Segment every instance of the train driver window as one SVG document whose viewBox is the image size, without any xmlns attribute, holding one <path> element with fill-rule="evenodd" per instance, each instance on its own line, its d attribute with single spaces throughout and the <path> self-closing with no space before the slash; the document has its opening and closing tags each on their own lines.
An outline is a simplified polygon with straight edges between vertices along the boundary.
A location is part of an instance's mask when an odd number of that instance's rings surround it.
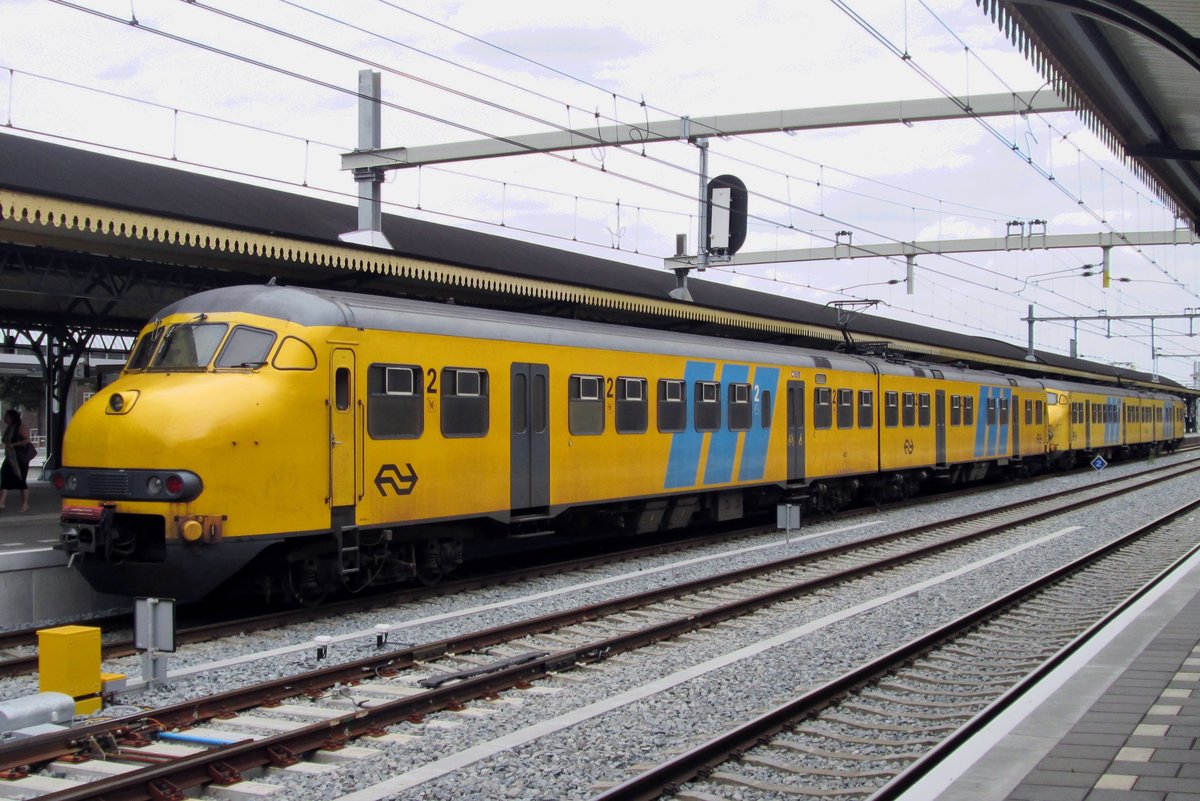
<svg viewBox="0 0 1200 801">
<path fill-rule="evenodd" d="M 166 328 L 159 326 L 143 336 L 137 341 L 126 365 L 127 370 L 141 370 L 147 367 L 156 348 L 160 341 Z"/>
<path fill-rule="evenodd" d="M 646 433 L 648 425 L 648 400 L 646 392 L 646 378 L 618 377 L 617 382 L 617 392 L 615 416 L 616 431 L 621 434 Z"/>
<path fill-rule="evenodd" d="M 218 354 L 214 368 L 257 368 L 266 364 L 268 355 L 277 336 L 271 331 L 239 325 L 235 327 Z"/>
<path fill-rule="evenodd" d="M 374 364 L 369 367 L 367 379 L 367 430 L 373 439 L 416 438 L 422 436 L 424 423 L 423 382 L 424 370 L 419 366 Z"/>
<path fill-rule="evenodd" d="M 695 431 L 717 431 L 721 425 L 720 383 L 711 381 L 700 381 L 696 383 L 695 410 Z"/>
<path fill-rule="evenodd" d="M 163 343 L 149 367 L 153 370 L 202 370 L 207 367 L 226 333 L 228 326 L 223 323 L 189 323 L 172 326 L 167 332 Z"/>
<path fill-rule="evenodd" d="M 594 375 L 571 375 L 569 381 L 568 425 L 570 433 L 575 436 L 603 434 L 605 426 L 605 413 L 602 389 L 603 377 Z"/>
<path fill-rule="evenodd" d="M 872 390 L 860 390 L 858 394 L 858 427 L 861 429 L 872 429 L 874 426 L 874 399 Z"/>
<path fill-rule="evenodd" d="M 658 430 L 665 433 L 680 432 L 684 430 L 686 423 L 686 390 L 685 381 L 674 379 L 660 379 L 658 386 L 658 411 L 657 416 Z"/>
<path fill-rule="evenodd" d="M 919 403 L 918 414 L 918 424 L 922 427 L 929 427 L 931 424 L 931 416 L 930 395 L 927 393 L 920 393 L 918 399 Z"/>
<path fill-rule="evenodd" d="M 962 400 L 961 396 L 957 395 L 952 395 L 950 399 L 950 426 L 960 426 L 962 422 L 962 410 L 961 406 Z"/>
<path fill-rule="evenodd" d="M 827 387 L 816 387 L 814 391 L 813 425 L 815 429 L 820 430 L 830 429 L 832 425 L 832 413 L 831 390 Z"/>
<path fill-rule="evenodd" d="M 487 435 L 490 424 L 489 395 L 489 376 L 485 370 L 465 368 L 443 368 L 441 376 L 441 428 L 443 436 L 450 438 L 482 437 Z"/>
<path fill-rule="evenodd" d="M 727 412 L 728 426 L 731 431 L 745 431 L 751 429 L 752 417 L 752 407 L 750 401 L 750 392 L 751 388 L 748 383 L 733 383 L 728 386 L 728 408 Z"/>
<path fill-rule="evenodd" d="M 902 421 L 903 427 L 913 427 L 916 423 L 916 394 L 912 392 L 903 392 Z"/>
<path fill-rule="evenodd" d="M 889 428 L 897 427 L 899 423 L 898 392 L 893 391 L 889 391 L 885 393 L 885 426 Z"/>
</svg>

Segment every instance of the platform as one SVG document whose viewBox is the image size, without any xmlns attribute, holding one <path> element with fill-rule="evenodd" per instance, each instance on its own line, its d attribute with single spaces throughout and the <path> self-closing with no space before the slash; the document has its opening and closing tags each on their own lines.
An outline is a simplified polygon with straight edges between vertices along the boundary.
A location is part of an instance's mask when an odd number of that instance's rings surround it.
<svg viewBox="0 0 1200 801">
<path fill-rule="evenodd" d="M 0 629 L 55 623 L 106 610 L 128 608 L 130 601 L 126 597 L 96 594 L 75 570 L 67 570 L 67 555 L 52 548 L 58 540 L 61 498 L 47 481 L 30 480 L 29 513 L 21 513 L 19 492 L 9 491 L 5 510 L 0 512 Z M 31 468 L 31 476 L 38 475 Z"/>
<path fill-rule="evenodd" d="M 952 759 L 903 796 L 904 801 L 1178 801 L 1200 801 L 1200 558 L 1197 554 L 1167 586 L 1160 586 L 1108 626 L 1096 640 L 1071 658 L 1011 710 L 992 723 Z"/>
</svg>

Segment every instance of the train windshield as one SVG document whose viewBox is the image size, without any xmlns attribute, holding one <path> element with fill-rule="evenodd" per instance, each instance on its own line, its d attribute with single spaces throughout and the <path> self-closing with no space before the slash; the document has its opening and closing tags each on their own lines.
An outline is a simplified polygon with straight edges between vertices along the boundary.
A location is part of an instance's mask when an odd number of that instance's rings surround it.
<svg viewBox="0 0 1200 801">
<path fill-rule="evenodd" d="M 176 325 L 169 328 L 160 347 L 150 364 L 150 370 L 194 370 L 206 368 L 224 337 L 228 327 L 225 323 L 189 323 Z"/>
<path fill-rule="evenodd" d="M 266 364 L 267 357 L 275 340 L 275 332 L 244 326 L 237 326 L 230 335 L 215 363 L 214 368 L 257 368 Z"/>
<path fill-rule="evenodd" d="M 127 370 L 142 370 L 146 368 L 160 340 L 165 329 L 156 325 L 154 329 L 140 338 L 136 343 L 126 365 Z"/>
</svg>

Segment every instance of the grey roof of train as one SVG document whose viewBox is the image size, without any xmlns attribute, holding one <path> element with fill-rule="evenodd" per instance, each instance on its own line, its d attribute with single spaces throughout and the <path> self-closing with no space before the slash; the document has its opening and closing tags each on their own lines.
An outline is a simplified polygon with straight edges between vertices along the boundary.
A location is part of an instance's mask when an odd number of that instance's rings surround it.
<svg viewBox="0 0 1200 801">
<path fill-rule="evenodd" d="M 0 132 L 0 186 L 113 207 L 325 243 L 340 243 L 337 236 L 357 226 L 356 206 L 100 153 Z M 398 252 L 417 258 L 521 276 L 661 299 L 675 286 L 674 274 L 507 238 L 385 213 L 382 230 Z M 701 280 L 694 273 L 688 284 L 696 304 L 729 311 L 836 328 L 836 311 L 819 304 Z M 863 314 L 854 319 L 855 336 L 873 340 L 908 340 L 1005 359 L 1023 360 L 1026 349 L 1005 342 Z M 1041 364 L 1149 382 L 1151 375 L 1038 351 Z M 1164 386 L 1179 385 L 1164 379 Z"/>
</svg>

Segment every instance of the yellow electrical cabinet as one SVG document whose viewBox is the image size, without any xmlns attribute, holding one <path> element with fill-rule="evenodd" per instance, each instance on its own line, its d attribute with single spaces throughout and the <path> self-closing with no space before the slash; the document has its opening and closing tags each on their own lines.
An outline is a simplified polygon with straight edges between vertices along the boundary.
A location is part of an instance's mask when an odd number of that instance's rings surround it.
<svg viewBox="0 0 1200 801">
<path fill-rule="evenodd" d="M 101 629 L 94 627 L 71 625 L 38 630 L 39 668 L 39 691 L 44 692 L 61 692 L 76 698 L 76 713 L 83 715 L 98 711 L 102 707 L 100 662 L 101 650 Z"/>
</svg>

